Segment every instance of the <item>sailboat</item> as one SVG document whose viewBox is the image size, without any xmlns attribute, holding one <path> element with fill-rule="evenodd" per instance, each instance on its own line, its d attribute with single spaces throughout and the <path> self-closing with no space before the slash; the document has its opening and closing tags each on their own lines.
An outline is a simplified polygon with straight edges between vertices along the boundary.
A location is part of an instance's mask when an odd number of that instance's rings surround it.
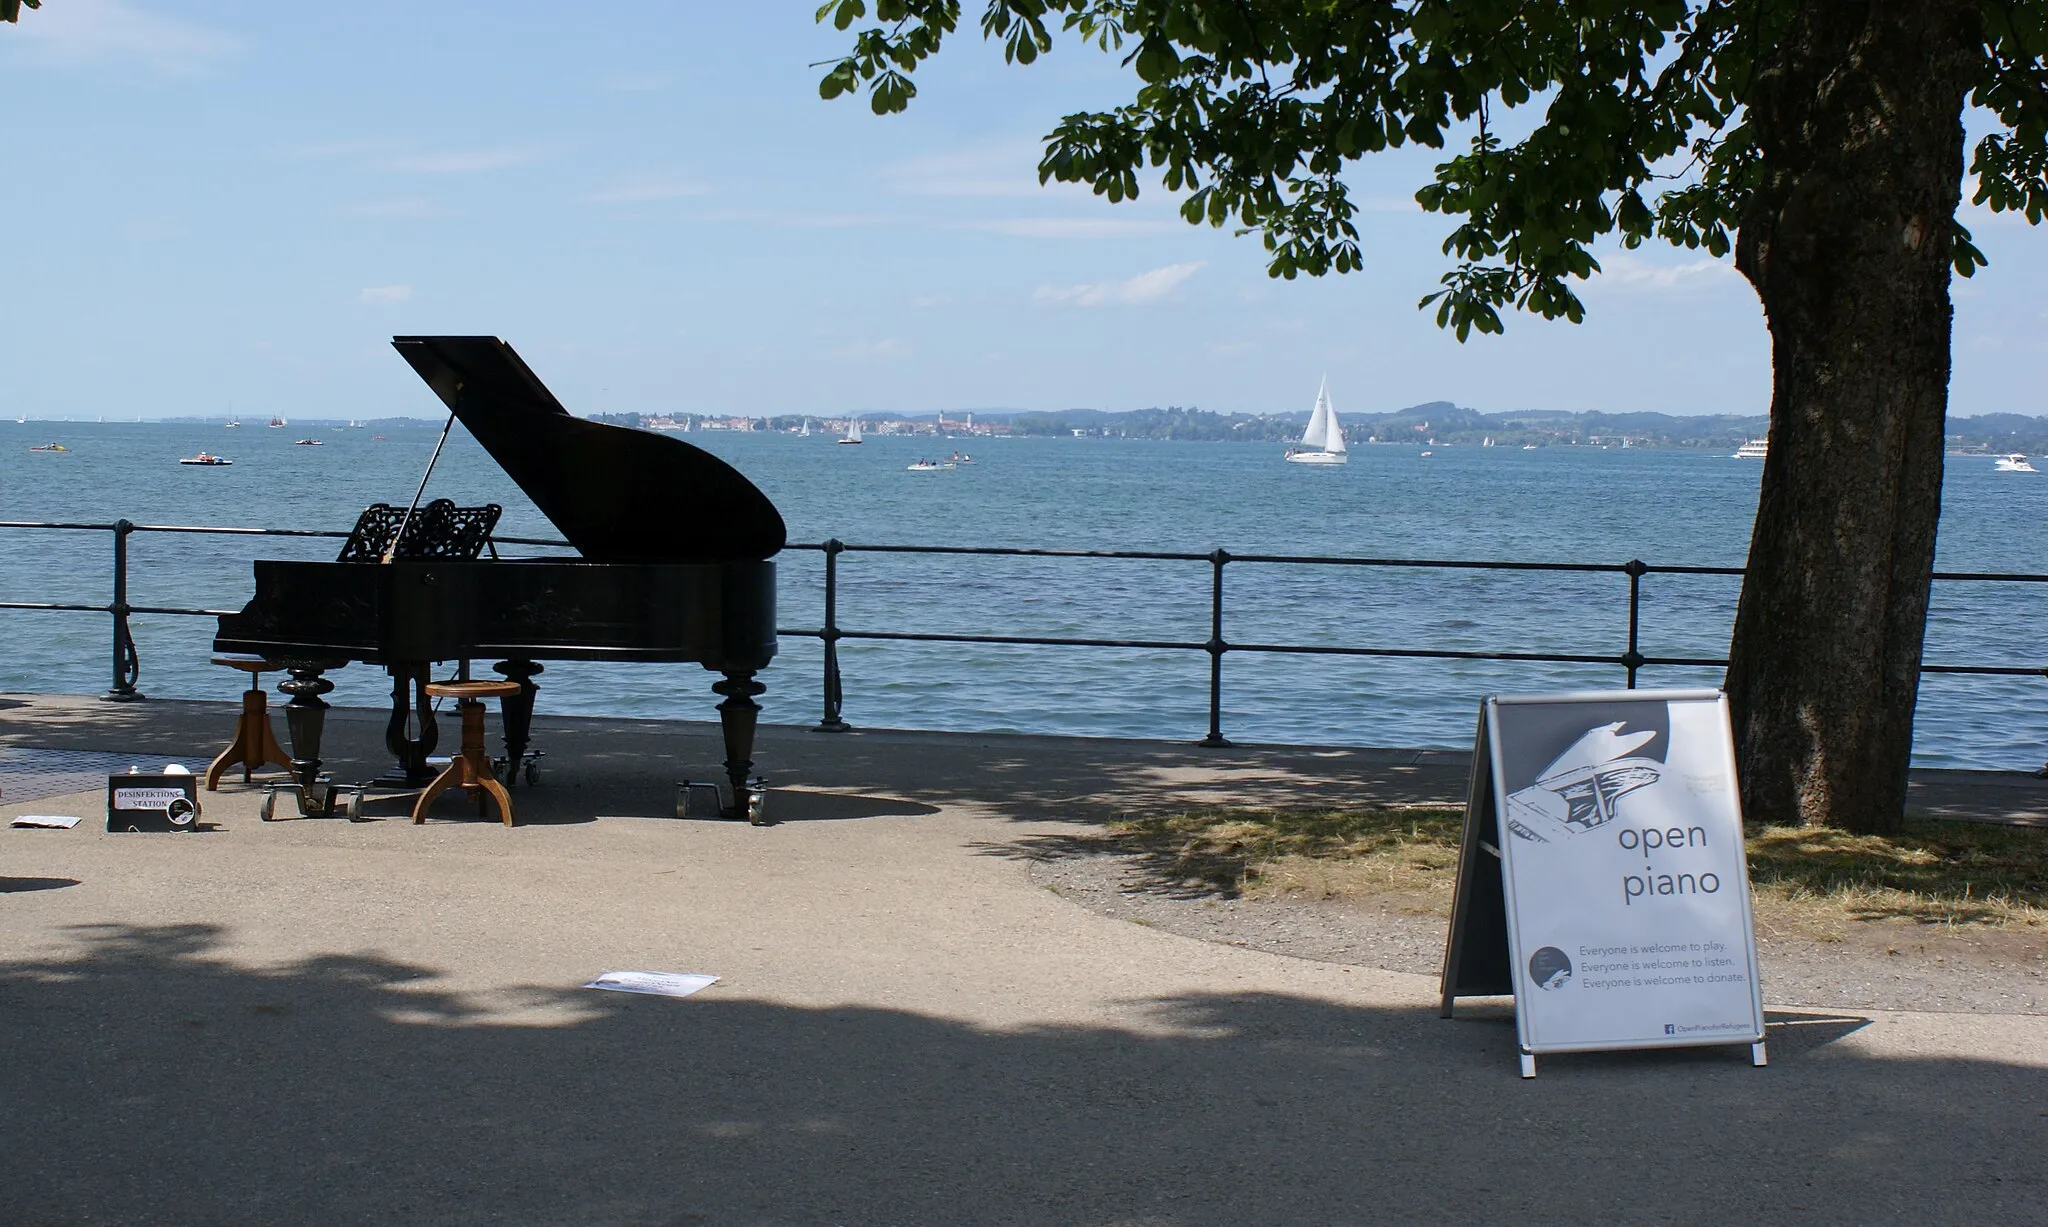
<svg viewBox="0 0 2048 1227">
<path fill-rule="evenodd" d="M 798 433 L 800 437 L 807 437 L 811 435 L 810 423 L 808 417 L 803 417 L 801 427 Z"/>
<path fill-rule="evenodd" d="M 1327 394 L 1327 376 L 1322 382 L 1308 425 L 1297 447 L 1286 452 L 1285 460 L 1293 463 L 1331 465 L 1348 463 L 1346 446 L 1341 427 Z"/>
<path fill-rule="evenodd" d="M 861 444 L 863 441 L 858 418 L 850 418 L 846 434 L 836 442 L 843 445 L 849 444 L 856 445 Z"/>
</svg>

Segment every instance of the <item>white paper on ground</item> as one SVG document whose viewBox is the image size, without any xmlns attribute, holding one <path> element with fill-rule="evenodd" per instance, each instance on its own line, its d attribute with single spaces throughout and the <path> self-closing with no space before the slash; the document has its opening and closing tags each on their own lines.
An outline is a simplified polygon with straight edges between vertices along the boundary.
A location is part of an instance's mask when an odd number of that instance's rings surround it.
<svg viewBox="0 0 2048 1227">
<path fill-rule="evenodd" d="M 57 815 L 22 815 L 13 819 L 10 824 L 14 827 L 33 828 L 50 828 L 69 829 L 76 826 L 81 820 L 79 816 Z"/>
<path fill-rule="evenodd" d="M 639 971 L 613 971 L 604 973 L 581 987 L 588 988 L 678 997 L 689 996 L 717 981 L 718 976 L 692 973 L 670 973 Z"/>
</svg>

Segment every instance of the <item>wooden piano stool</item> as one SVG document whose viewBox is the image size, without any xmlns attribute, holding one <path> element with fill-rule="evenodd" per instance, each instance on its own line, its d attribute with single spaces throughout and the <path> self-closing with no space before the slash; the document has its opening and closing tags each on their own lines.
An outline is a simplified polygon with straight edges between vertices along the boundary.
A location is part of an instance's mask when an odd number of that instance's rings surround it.
<svg viewBox="0 0 2048 1227">
<path fill-rule="evenodd" d="M 243 693 L 243 706 L 234 739 L 211 763 L 204 774 L 204 787 L 209 791 L 217 791 L 220 778 L 231 765 L 241 765 L 244 783 L 250 783 L 252 770 L 273 765 L 291 770 L 291 760 L 277 741 L 269 717 L 266 694 L 260 684 L 261 673 L 284 667 L 260 656 L 237 653 L 220 653 L 211 658 L 215 664 L 240 670 L 249 674 L 249 688 Z"/>
<path fill-rule="evenodd" d="M 485 700 L 492 698 L 503 700 L 521 693 L 520 683 L 508 680 L 428 681 L 424 688 L 427 696 L 456 698 L 461 720 L 461 745 L 446 769 L 423 789 L 413 809 L 414 824 L 423 824 L 434 800 L 447 789 L 458 786 L 476 796 L 480 816 L 486 795 L 496 804 L 502 822 L 509 827 L 515 823 L 509 793 L 498 780 L 485 746 Z"/>
</svg>

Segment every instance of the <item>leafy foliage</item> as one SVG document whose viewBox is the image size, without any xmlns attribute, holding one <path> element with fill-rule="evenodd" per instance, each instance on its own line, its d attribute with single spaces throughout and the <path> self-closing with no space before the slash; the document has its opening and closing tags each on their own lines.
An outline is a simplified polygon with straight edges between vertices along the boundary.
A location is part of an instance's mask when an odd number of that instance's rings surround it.
<svg viewBox="0 0 2048 1227">
<path fill-rule="evenodd" d="M 1763 56 L 1787 32 L 1796 0 L 1059 0 L 986 0 L 980 31 L 1022 65 L 1052 50 L 1058 33 L 1121 55 L 1138 80 L 1133 100 L 1111 111 L 1068 114 L 1047 137 L 1039 179 L 1086 183 L 1112 202 L 1138 196 L 1140 171 L 1154 169 L 1188 221 L 1261 234 L 1274 278 L 1356 271 L 1363 265 L 1344 168 L 1367 154 L 1412 143 L 1436 149 L 1464 141 L 1414 197 L 1425 210 L 1461 219 L 1442 245 L 1455 264 L 1422 303 L 1459 336 L 1500 331 L 1506 307 L 1578 322 L 1585 310 L 1572 285 L 1599 271 L 1591 246 L 1606 235 L 1633 249 L 1651 238 L 1727 256 L 1761 166 L 1744 104 Z M 1971 100 L 1998 124 L 1974 150 L 1975 202 L 2039 223 L 2048 207 L 2048 0 L 1983 0 L 1983 59 Z M 865 89 L 877 115 L 904 110 L 916 93 L 912 72 L 959 29 L 960 0 L 873 0 L 873 20 L 820 82 L 825 99 Z M 843 31 L 870 17 L 870 0 L 830 0 L 817 13 Z M 1954 269 L 1966 277 L 1985 260 L 1958 224 L 1950 236 Z"/>
</svg>

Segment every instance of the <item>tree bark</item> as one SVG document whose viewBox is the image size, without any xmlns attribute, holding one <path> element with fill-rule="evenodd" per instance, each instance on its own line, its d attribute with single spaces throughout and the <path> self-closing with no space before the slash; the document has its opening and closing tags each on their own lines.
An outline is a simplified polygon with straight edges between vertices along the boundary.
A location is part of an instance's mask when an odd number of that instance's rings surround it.
<svg viewBox="0 0 2048 1227">
<path fill-rule="evenodd" d="M 1749 115 L 1766 174 L 1740 224 L 1735 262 L 1763 300 L 1773 344 L 1773 393 L 1768 455 L 1725 681 L 1734 716 L 1745 814 L 1753 821 L 1826 825 L 1867 832 L 1895 831 L 1903 821 L 1913 722 L 1938 522 L 1951 342 L 1951 230 L 1963 174 L 1963 104 L 1982 40 L 1976 0 L 1808 0 L 1761 63 Z"/>
</svg>

